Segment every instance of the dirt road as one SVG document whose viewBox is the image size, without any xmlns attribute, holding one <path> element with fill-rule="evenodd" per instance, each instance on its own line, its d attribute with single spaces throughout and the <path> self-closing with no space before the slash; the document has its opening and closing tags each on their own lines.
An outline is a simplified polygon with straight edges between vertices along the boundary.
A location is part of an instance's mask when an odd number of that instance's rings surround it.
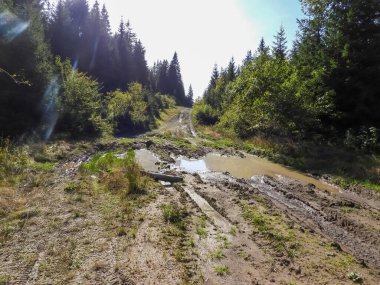
<svg viewBox="0 0 380 285">
<path fill-rule="evenodd" d="M 154 188 L 145 195 L 134 198 L 127 202 L 108 192 L 102 191 L 74 193 L 67 193 L 67 184 L 80 180 L 75 166 L 89 154 L 71 158 L 58 166 L 41 187 L 37 187 L 28 194 L 28 207 L 20 215 L 16 228 L 0 247 L 0 284 L 285 284 L 380 284 L 380 200 L 378 196 L 369 192 L 352 193 L 339 189 L 328 191 L 282 175 L 257 175 L 250 178 L 239 178 L 226 172 L 215 172 L 205 169 L 193 171 L 182 168 L 180 163 L 183 156 L 198 158 L 210 153 L 239 156 L 243 159 L 246 154 L 232 150 L 218 151 L 202 146 L 202 138 L 197 137 L 191 124 L 191 114 L 189 109 L 182 109 L 180 113 L 151 135 L 126 142 L 120 140 L 96 147 L 91 153 L 111 150 L 121 152 L 130 147 L 136 150 L 147 149 L 148 162 L 156 166 L 163 172 L 183 177 L 183 182 Z M 181 222 L 173 223 L 164 218 L 169 213 L 176 213 Z"/>
</svg>

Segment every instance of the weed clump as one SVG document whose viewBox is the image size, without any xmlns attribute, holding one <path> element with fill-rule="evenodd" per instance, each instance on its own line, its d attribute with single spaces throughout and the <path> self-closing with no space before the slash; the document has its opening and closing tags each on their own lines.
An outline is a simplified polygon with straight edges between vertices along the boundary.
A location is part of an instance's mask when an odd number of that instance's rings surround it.
<svg viewBox="0 0 380 285">
<path fill-rule="evenodd" d="M 81 166 L 81 173 L 86 174 L 97 175 L 99 182 L 108 190 L 114 193 L 121 193 L 125 195 L 143 193 L 147 186 L 149 179 L 142 175 L 140 168 L 135 159 L 135 155 L 133 150 L 129 150 L 126 154 L 118 156 L 111 152 L 104 154 L 99 154 L 95 156 L 88 162 Z"/>
<path fill-rule="evenodd" d="M 175 224 L 180 223 L 185 216 L 185 212 L 176 205 L 170 204 L 166 204 L 162 205 L 162 210 L 164 218 L 165 221 L 170 223 Z"/>
</svg>

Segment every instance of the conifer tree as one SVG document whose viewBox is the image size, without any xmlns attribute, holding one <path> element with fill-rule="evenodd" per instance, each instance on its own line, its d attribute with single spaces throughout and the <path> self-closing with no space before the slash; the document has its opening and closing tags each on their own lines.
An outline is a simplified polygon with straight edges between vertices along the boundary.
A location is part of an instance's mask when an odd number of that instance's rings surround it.
<svg viewBox="0 0 380 285">
<path fill-rule="evenodd" d="M 275 41 L 273 42 L 273 46 L 272 51 L 275 58 L 283 60 L 287 57 L 287 45 L 286 47 L 287 42 L 283 25 L 281 25 L 280 28 L 279 32 L 277 33 L 275 37 Z"/>
</svg>

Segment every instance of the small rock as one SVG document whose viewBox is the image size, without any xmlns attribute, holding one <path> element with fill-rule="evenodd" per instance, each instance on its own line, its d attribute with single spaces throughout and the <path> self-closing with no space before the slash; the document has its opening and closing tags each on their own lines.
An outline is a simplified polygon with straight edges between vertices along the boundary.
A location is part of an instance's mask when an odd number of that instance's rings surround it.
<svg viewBox="0 0 380 285">
<path fill-rule="evenodd" d="M 329 257 L 335 257 L 336 255 L 336 254 L 332 252 L 328 252 L 327 255 Z"/>
</svg>

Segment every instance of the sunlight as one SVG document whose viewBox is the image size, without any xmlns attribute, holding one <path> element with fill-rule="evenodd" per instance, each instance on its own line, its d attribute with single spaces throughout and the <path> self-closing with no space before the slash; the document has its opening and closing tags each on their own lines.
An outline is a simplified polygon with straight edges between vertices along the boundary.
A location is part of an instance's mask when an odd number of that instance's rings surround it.
<svg viewBox="0 0 380 285">
<path fill-rule="evenodd" d="M 6 43 L 13 41 L 16 37 L 20 35 L 28 28 L 30 23 L 25 21 L 23 21 L 16 16 L 12 13 L 7 10 L 1 13 L 0 14 L 0 40 L 5 42 Z"/>
<path fill-rule="evenodd" d="M 57 102 L 57 98 L 59 94 L 60 87 L 58 83 L 58 77 L 56 76 L 51 79 L 51 80 L 43 96 L 42 103 L 44 111 L 42 119 L 42 137 L 45 141 L 49 140 L 53 132 L 58 119 L 58 113 L 56 104 Z"/>
</svg>

